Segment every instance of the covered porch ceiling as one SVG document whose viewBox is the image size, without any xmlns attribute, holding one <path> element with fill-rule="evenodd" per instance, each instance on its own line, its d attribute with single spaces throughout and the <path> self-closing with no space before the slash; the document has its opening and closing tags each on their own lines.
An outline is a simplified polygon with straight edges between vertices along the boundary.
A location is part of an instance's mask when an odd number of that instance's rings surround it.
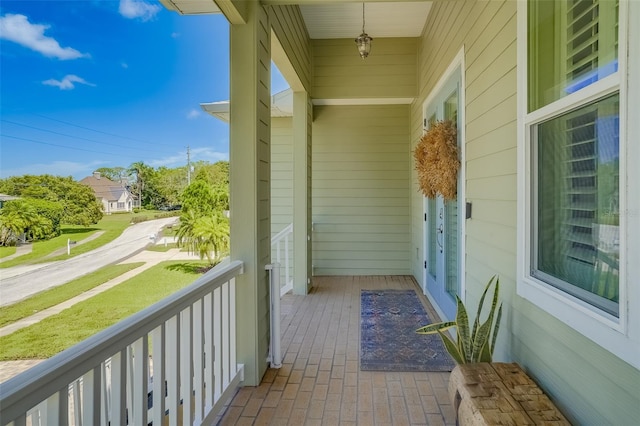
<svg viewBox="0 0 640 426">
<path fill-rule="evenodd" d="M 364 4 L 365 24 L 365 30 L 373 38 L 414 37 L 419 37 L 423 30 L 431 5 L 431 1 L 411 2 L 376 2 Z M 356 38 L 362 30 L 362 23 L 363 7 L 362 3 L 335 3 L 328 2 L 320 4 L 308 4 L 299 6 L 311 39 Z"/>
<path fill-rule="evenodd" d="M 363 6 L 364 4 L 365 30 L 374 40 L 400 38 L 419 38 L 423 32 L 433 1 L 418 0 L 388 1 L 368 0 L 361 2 L 350 0 L 261 0 L 262 4 L 267 6 L 298 5 L 309 39 L 316 40 L 354 39 L 363 31 Z M 159 0 L 168 9 L 184 15 L 222 13 L 232 22 L 240 17 L 233 11 L 235 0 Z M 332 96 L 314 96 L 313 105 L 343 105 L 408 104 L 413 101 L 414 97 L 373 97 L 336 99 Z M 302 84 L 290 64 L 289 59 L 277 40 L 272 45 L 272 59 L 292 88 L 298 91 Z M 214 114 L 221 112 L 216 110 L 223 105 L 206 104 L 207 112 Z"/>
<path fill-rule="evenodd" d="M 362 30 L 362 2 L 339 0 L 263 0 L 263 4 L 272 5 L 298 4 L 300 8 L 310 39 L 318 39 L 356 38 Z M 419 37 L 422 32 L 433 1 L 413 1 L 365 1 L 365 11 L 366 31 L 372 38 Z M 167 9 L 186 15 L 200 14 L 223 13 L 217 3 L 225 3 L 230 0 L 221 0 L 217 2 L 213 0 L 160 0 Z"/>
</svg>

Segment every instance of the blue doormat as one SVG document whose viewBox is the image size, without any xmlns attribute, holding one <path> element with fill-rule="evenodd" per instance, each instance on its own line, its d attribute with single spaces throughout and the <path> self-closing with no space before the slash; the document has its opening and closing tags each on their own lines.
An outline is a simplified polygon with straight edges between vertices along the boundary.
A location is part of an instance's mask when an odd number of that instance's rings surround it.
<svg viewBox="0 0 640 426">
<path fill-rule="evenodd" d="M 361 290 L 361 340 L 360 369 L 364 371 L 450 371 L 455 367 L 455 363 L 446 351 L 439 335 L 418 335 L 414 330 L 432 322 L 414 290 Z"/>
</svg>

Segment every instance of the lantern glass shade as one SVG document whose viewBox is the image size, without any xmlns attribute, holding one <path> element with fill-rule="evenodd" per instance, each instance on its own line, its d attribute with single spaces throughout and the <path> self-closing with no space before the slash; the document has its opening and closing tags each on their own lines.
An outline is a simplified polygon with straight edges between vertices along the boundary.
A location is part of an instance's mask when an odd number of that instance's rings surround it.
<svg viewBox="0 0 640 426">
<path fill-rule="evenodd" d="M 363 32 L 360 36 L 355 39 L 358 49 L 360 55 L 362 59 L 367 58 L 371 50 L 371 43 L 372 39 L 367 33 Z"/>
</svg>

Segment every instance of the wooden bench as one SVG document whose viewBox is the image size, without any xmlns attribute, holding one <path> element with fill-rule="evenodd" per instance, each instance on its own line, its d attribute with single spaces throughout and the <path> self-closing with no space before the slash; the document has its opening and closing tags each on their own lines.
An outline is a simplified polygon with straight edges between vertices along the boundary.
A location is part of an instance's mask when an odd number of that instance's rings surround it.
<svg viewBox="0 0 640 426">
<path fill-rule="evenodd" d="M 459 365 L 455 367 L 450 376 L 449 387 L 449 395 L 457 415 L 459 425 L 571 425 L 568 421 L 532 379 L 528 377 L 517 363 L 477 363 Z"/>
</svg>

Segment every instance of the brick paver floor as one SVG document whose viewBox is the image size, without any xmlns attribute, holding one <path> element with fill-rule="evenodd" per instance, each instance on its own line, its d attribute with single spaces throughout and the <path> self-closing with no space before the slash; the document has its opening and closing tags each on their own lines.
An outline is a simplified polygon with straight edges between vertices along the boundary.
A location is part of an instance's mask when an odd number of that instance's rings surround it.
<svg viewBox="0 0 640 426">
<path fill-rule="evenodd" d="M 414 288 L 421 294 L 414 279 L 404 276 L 362 276 L 358 277 L 314 277 L 314 290 L 307 296 L 285 295 L 282 300 L 282 351 L 285 355 L 282 369 L 268 369 L 259 387 L 242 387 L 232 401 L 221 421 L 222 425 L 413 425 L 455 425 L 455 417 L 447 392 L 449 373 L 381 372 L 359 371 L 360 289 L 405 289 Z M 432 318 L 438 317 L 424 297 L 424 304 Z"/>
</svg>

